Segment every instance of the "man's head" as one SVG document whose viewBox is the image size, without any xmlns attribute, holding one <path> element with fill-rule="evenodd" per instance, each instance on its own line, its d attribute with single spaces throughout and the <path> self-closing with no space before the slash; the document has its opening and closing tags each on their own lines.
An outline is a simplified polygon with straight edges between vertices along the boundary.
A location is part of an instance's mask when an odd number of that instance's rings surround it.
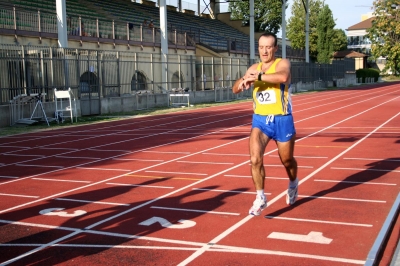
<svg viewBox="0 0 400 266">
<path fill-rule="evenodd" d="M 259 38 L 258 43 L 258 47 L 260 58 L 263 63 L 267 63 L 274 60 L 275 58 L 275 53 L 278 50 L 277 37 L 275 34 L 271 33 L 263 33 Z"/>
</svg>

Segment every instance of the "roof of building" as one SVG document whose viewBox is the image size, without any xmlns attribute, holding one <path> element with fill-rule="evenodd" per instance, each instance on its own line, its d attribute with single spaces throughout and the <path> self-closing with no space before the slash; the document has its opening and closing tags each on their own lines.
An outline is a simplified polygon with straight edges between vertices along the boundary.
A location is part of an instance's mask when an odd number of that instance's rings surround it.
<svg viewBox="0 0 400 266">
<path fill-rule="evenodd" d="M 351 26 L 347 29 L 345 30 L 359 30 L 368 29 L 372 27 L 372 22 L 375 18 L 376 17 L 371 17 L 367 19 L 356 24 Z"/>
<path fill-rule="evenodd" d="M 357 52 L 352 50 L 346 50 L 342 51 L 338 51 L 334 53 L 334 58 L 360 58 L 367 57 L 367 55 L 362 53 Z"/>
</svg>

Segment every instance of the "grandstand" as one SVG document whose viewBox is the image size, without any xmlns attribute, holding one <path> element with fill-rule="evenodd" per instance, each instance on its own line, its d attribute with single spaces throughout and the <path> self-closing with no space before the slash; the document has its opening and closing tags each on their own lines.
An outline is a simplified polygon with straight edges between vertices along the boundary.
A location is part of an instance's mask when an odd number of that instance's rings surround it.
<svg viewBox="0 0 400 266">
<path fill-rule="evenodd" d="M 56 0 L 0 0 L 0 67 L 7 70 L 0 74 L 0 104 L 8 104 L 13 98 L 23 94 L 42 93 L 49 107 L 47 112 L 51 115 L 52 92 L 54 88 L 61 89 L 71 88 L 79 100 L 80 115 L 89 115 L 139 108 L 148 108 L 168 104 L 167 94 L 173 91 L 184 91 L 192 93 L 190 103 L 216 100 L 218 95 L 228 95 L 224 100 L 234 98 L 228 93 L 213 93 L 209 96 L 195 92 L 223 89 L 229 92 L 231 83 L 244 74 L 250 63 L 249 54 L 249 37 L 239 22 L 231 22 L 226 14 L 217 14 L 217 19 L 212 19 L 205 15 L 197 16 L 187 10 L 180 12 L 173 6 L 167 6 L 168 53 L 165 59 L 165 66 L 161 53 L 161 37 L 159 15 L 160 11 L 155 2 L 144 0 L 141 4 L 125 0 L 102 1 L 98 0 L 66 0 L 68 48 L 60 48 L 58 42 L 58 23 L 56 11 Z M 321 67 L 313 65 L 301 65 L 304 60 L 304 52 L 287 48 L 287 57 L 292 61 L 300 61 L 292 79 L 297 81 L 310 82 L 321 79 L 320 71 Z M 334 72 L 336 77 L 341 77 L 349 68 L 345 62 L 338 62 Z M 154 28 L 142 27 L 142 21 L 154 19 Z M 326 80 L 332 80 L 333 71 L 326 69 Z M 128 96 L 131 101 L 123 106 L 120 103 L 126 100 Z M 140 105 L 144 94 L 147 103 Z M 150 96 L 146 93 L 157 94 L 162 96 Z M 279 48 L 278 56 L 282 53 Z"/>
</svg>

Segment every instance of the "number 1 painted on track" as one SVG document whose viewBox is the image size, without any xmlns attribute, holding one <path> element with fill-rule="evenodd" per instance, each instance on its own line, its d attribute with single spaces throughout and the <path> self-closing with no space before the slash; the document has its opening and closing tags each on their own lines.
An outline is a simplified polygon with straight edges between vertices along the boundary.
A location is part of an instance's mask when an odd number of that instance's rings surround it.
<svg viewBox="0 0 400 266">
<path fill-rule="evenodd" d="M 306 242 L 310 243 L 325 244 L 330 244 L 332 240 L 332 239 L 324 237 L 322 233 L 320 232 L 316 232 L 312 231 L 307 235 L 294 234 L 275 232 L 271 233 L 268 237 L 269 238 L 285 240 L 294 241 Z"/>
</svg>

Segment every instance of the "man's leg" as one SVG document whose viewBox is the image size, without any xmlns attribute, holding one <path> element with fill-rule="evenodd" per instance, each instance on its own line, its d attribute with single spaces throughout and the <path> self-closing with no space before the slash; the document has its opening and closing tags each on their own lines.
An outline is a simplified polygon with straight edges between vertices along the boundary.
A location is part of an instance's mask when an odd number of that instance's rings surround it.
<svg viewBox="0 0 400 266">
<path fill-rule="evenodd" d="M 297 162 L 294 157 L 295 136 L 294 134 L 291 139 L 289 141 L 285 142 L 281 142 L 277 141 L 278 152 L 282 163 L 285 168 L 289 178 L 291 181 L 295 181 L 295 180 L 297 176 Z"/>
<path fill-rule="evenodd" d="M 260 215 L 261 211 L 267 206 L 266 199 L 263 191 L 264 189 L 265 171 L 263 163 L 263 155 L 266 147 L 270 139 L 258 128 L 253 128 L 250 135 L 250 151 L 251 171 L 254 185 L 257 192 L 262 192 L 262 195 L 257 194 L 256 200 L 253 202 L 253 206 L 249 209 L 249 214 L 254 215 Z"/>
<path fill-rule="evenodd" d="M 297 163 L 294 157 L 294 152 L 295 134 L 289 141 L 285 142 L 278 142 L 277 140 L 278 151 L 281 161 L 285 168 L 288 176 L 290 180 L 286 198 L 287 205 L 292 205 L 296 201 L 298 194 Z"/>
</svg>

